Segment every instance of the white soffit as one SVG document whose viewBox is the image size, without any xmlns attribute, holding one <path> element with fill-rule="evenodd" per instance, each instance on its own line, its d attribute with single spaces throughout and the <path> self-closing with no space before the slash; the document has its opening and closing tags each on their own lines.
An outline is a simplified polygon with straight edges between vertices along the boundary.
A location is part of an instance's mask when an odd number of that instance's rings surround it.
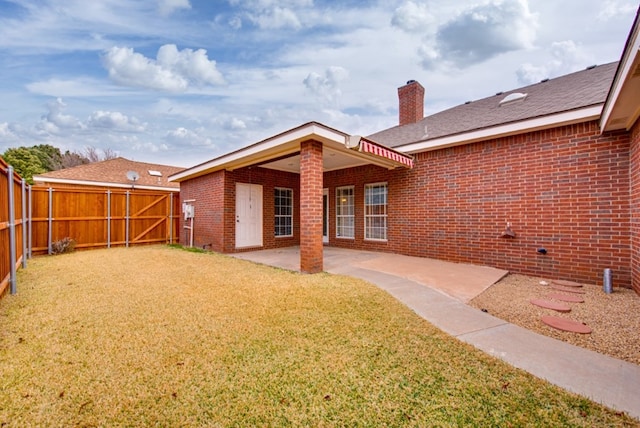
<svg viewBox="0 0 640 428">
<path fill-rule="evenodd" d="M 625 51 L 622 58 L 608 97 L 604 106 L 600 122 L 600 126 L 603 131 L 622 129 L 629 130 L 640 116 L 640 107 L 638 100 L 640 97 L 640 37 L 637 19 L 634 28 L 634 32 L 630 35 L 629 42 L 630 44 Z"/>
<path fill-rule="evenodd" d="M 169 177 L 169 181 L 179 181 L 204 175 L 208 173 L 224 169 L 232 170 L 259 163 L 264 163 L 268 160 L 293 154 L 299 151 L 301 142 L 311 139 L 317 140 L 325 144 L 332 144 L 344 146 L 346 134 L 334 130 L 317 123 L 309 123 L 299 127 L 233 152 L 175 174 Z"/>
<path fill-rule="evenodd" d="M 415 153 L 466 144 L 484 140 L 519 134 L 592 120 L 598 119 L 602 109 L 602 104 L 598 105 L 542 117 L 521 121 L 515 123 L 502 125 L 429 140 L 416 142 L 394 147 L 395 150 L 406 153 Z"/>
</svg>

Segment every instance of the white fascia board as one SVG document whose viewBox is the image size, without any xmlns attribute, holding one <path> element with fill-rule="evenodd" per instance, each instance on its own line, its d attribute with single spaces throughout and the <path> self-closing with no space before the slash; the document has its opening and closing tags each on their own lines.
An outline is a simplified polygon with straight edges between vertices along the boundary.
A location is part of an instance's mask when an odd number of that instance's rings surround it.
<svg viewBox="0 0 640 428">
<path fill-rule="evenodd" d="M 185 170 L 179 173 L 169 176 L 168 181 L 180 181 L 188 178 L 202 175 L 208 172 L 233 167 L 235 162 L 241 165 L 245 165 L 244 158 L 261 155 L 259 153 L 271 151 L 292 142 L 301 141 L 314 137 L 328 141 L 338 142 L 343 145 L 346 138 L 344 134 L 336 131 L 316 123 L 310 123 L 255 144 L 227 154 L 191 168 Z"/>
<path fill-rule="evenodd" d="M 638 28 L 636 25 L 635 32 L 629 37 L 633 37 L 632 43 L 628 50 L 625 51 L 617 72 L 601 116 L 600 125 L 602 132 L 606 131 L 614 107 L 630 73 L 632 73 L 631 67 L 634 65 L 636 56 L 640 53 L 640 36 L 638 33 Z M 628 129 L 633 124 L 624 124 Z"/>
<path fill-rule="evenodd" d="M 50 183 L 91 186 L 102 187 L 107 187 L 128 189 L 159 190 L 164 191 L 179 192 L 180 188 L 170 187 L 153 186 L 124 184 L 107 182 L 100 182 L 84 180 L 77 180 L 54 178 L 42 177 L 34 176 L 33 178 L 34 182 L 45 183 Z"/>
<path fill-rule="evenodd" d="M 525 133 L 543 129 L 547 129 L 597 119 L 600 115 L 603 105 L 599 105 L 543 117 L 526 120 L 510 124 L 501 125 L 474 131 L 438 138 L 432 140 L 422 141 L 394 147 L 395 150 L 405 153 L 415 153 L 471 143 L 484 140 Z"/>
</svg>

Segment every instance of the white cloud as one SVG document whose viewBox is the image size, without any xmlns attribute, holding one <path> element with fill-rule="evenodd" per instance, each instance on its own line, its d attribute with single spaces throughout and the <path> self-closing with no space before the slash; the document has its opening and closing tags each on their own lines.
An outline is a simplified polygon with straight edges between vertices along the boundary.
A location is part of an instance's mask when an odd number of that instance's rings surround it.
<svg viewBox="0 0 640 428">
<path fill-rule="evenodd" d="M 598 14 L 598 19 L 605 21 L 618 16 L 625 15 L 633 15 L 639 6 L 634 2 L 619 1 L 613 0 L 608 0 L 603 2 L 600 6 L 600 11 Z"/>
<path fill-rule="evenodd" d="M 18 141 L 18 137 L 11 128 L 10 124 L 6 122 L 0 124 L 0 143 L 4 144 L 8 143 L 12 143 Z"/>
<path fill-rule="evenodd" d="M 484 61 L 505 52 L 531 47 L 536 36 L 537 19 L 536 15 L 531 13 L 526 0 L 504 0 L 504 1 L 485 4 L 468 9 L 438 29 L 436 37 L 437 48 L 442 58 L 461 68 Z"/>
<path fill-rule="evenodd" d="M 42 117 L 43 121 L 53 125 L 58 129 L 60 128 L 69 129 L 81 129 L 85 127 L 80 120 L 70 115 L 66 115 L 62 113 L 67 106 L 60 97 L 53 101 L 52 101 L 47 104 L 48 111 L 47 115 Z M 55 132 L 53 127 L 44 126 L 54 132 Z"/>
<path fill-rule="evenodd" d="M 419 32 L 423 33 L 429 30 L 430 26 L 434 25 L 435 18 L 429 11 L 426 4 L 415 2 L 410 0 L 405 2 L 395 10 L 391 22 L 393 25 L 407 32 Z"/>
<path fill-rule="evenodd" d="M 123 95 L 123 89 L 112 84 L 107 84 L 102 80 L 84 77 L 79 77 L 75 79 L 67 79 L 51 78 L 47 80 L 32 82 L 25 85 L 28 91 L 35 94 L 56 97 L 94 97 L 98 96 L 105 97 L 115 97 Z"/>
<path fill-rule="evenodd" d="M 328 105 L 337 105 L 342 94 L 340 87 L 340 83 L 348 78 L 349 74 L 347 70 L 339 66 L 331 66 L 325 70 L 323 75 L 313 72 L 307 75 L 303 82 L 306 87 L 324 103 Z"/>
<path fill-rule="evenodd" d="M 546 78 L 551 78 L 576 71 L 585 67 L 588 58 L 576 44 L 571 40 L 555 42 L 551 45 L 549 51 L 551 59 L 544 64 L 540 65 L 534 65 L 530 63 L 525 63 L 519 67 L 516 73 L 519 83 L 524 85 L 534 83 Z"/>
<path fill-rule="evenodd" d="M 131 118 L 119 112 L 101 111 L 96 111 L 87 119 L 87 126 L 94 128 L 99 128 L 108 129 L 116 131 L 139 132 L 144 132 L 147 124 L 141 124 L 137 118 L 133 117 Z"/>
<path fill-rule="evenodd" d="M 157 62 L 163 69 L 167 69 L 186 77 L 191 82 L 200 85 L 215 85 L 225 83 L 221 73 L 216 68 L 216 61 L 208 59 L 206 50 L 200 49 L 194 51 L 190 49 L 185 49 L 178 51 L 176 45 L 168 44 L 160 47 L 157 56 Z"/>
<path fill-rule="evenodd" d="M 261 29 L 280 29 L 285 28 L 296 29 L 300 29 L 302 25 L 297 15 L 291 9 L 278 7 L 271 8 L 273 9 L 265 11 L 260 14 L 249 14 L 249 19 Z"/>
<path fill-rule="evenodd" d="M 159 0 L 158 7 L 161 15 L 167 16 L 180 9 L 190 9 L 191 7 L 189 0 Z"/>
<path fill-rule="evenodd" d="M 202 128 L 199 128 L 194 131 L 183 127 L 178 127 L 178 128 L 168 131 L 165 135 L 164 139 L 172 145 L 183 146 L 197 146 L 212 147 L 214 142 L 210 138 L 202 134 L 206 131 Z"/>
<path fill-rule="evenodd" d="M 227 127 L 232 130 L 242 130 L 247 128 L 246 123 L 242 120 L 238 118 L 234 117 L 227 122 Z"/>
<path fill-rule="evenodd" d="M 175 92 L 185 92 L 191 84 L 202 85 L 211 85 L 224 83 L 224 79 L 216 68 L 216 62 L 208 59 L 205 49 L 194 50 L 186 49 L 179 51 L 175 45 L 170 44 L 159 47 L 156 61 L 136 52 L 132 48 L 122 47 L 113 47 L 105 52 L 102 58 L 104 67 L 108 70 L 110 78 L 121 85 Z"/>
<path fill-rule="evenodd" d="M 164 143 L 160 144 L 147 141 L 139 141 L 135 138 L 131 146 L 134 151 L 142 152 L 143 154 L 152 153 L 157 153 L 162 151 L 166 151 L 170 148 Z"/>
<path fill-rule="evenodd" d="M 307 14 L 313 6 L 313 0 L 231 0 L 230 4 L 241 8 L 246 19 L 259 28 L 271 30 L 276 29 L 291 29 L 298 30 L 304 26 L 301 20 L 301 16 Z M 233 21 L 229 22 L 233 29 L 241 23 L 240 18 L 236 16 Z"/>
<path fill-rule="evenodd" d="M 235 30 L 238 30 L 242 28 L 242 20 L 240 16 L 232 16 L 228 21 L 229 26 Z"/>
</svg>

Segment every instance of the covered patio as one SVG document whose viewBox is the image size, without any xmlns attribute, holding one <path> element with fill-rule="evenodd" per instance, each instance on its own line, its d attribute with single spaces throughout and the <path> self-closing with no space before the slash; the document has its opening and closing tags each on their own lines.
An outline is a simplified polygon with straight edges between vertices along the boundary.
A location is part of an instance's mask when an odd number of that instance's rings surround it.
<svg viewBox="0 0 640 428">
<path fill-rule="evenodd" d="M 330 231 L 346 245 L 350 245 L 344 236 L 337 231 L 338 213 L 341 209 L 333 206 L 334 217 L 329 213 L 331 204 L 330 189 L 324 179 L 328 174 L 359 168 L 370 168 L 377 174 L 375 180 L 384 193 L 380 196 L 386 206 L 387 191 L 386 177 L 380 174 L 398 169 L 405 170 L 413 168 L 413 157 L 361 137 L 349 135 L 315 122 L 311 122 L 239 150 L 204 163 L 174 175 L 170 179 L 181 183 L 181 199 L 195 202 L 195 224 L 200 224 L 199 213 L 206 209 L 216 224 L 210 224 L 195 235 L 209 234 L 215 242 L 196 245 L 227 253 L 232 253 L 294 245 L 299 246 L 299 269 L 310 274 L 324 271 L 323 247 L 328 244 Z M 350 207 L 352 219 L 361 206 L 355 207 L 355 199 L 361 197 L 359 188 L 351 193 Z M 384 231 L 371 240 L 376 244 L 386 241 L 386 215 L 385 211 Z M 275 201 L 267 193 L 275 191 Z M 342 185 L 332 184 L 331 191 Z M 352 224 L 345 227 L 353 232 L 354 228 Z M 201 187 L 200 182 L 206 180 L 207 184 Z M 354 183 L 348 182 L 352 189 Z"/>
</svg>

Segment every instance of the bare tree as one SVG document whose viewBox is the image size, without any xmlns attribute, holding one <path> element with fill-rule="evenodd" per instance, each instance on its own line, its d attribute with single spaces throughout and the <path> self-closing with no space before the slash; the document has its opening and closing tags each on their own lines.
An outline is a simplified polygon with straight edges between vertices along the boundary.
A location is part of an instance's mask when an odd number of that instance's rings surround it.
<svg viewBox="0 0 640 428">
<path fill-rule="evenodd" d="M 82 155 L 76 152 L 71 152 L 67 150 L 62 156 L 62 168 L 68 168 L 77 166 L 89 163 L 89 160 Z"/>
<path fill-rule="evenodd" d="M 101 155 L 100 150 L 92 146 L 87 146 L 84 151 L 84 157 L 88 159 L 90 163 L 113 159 L 118 157 L 117 153 L 113 149 L 109 148 L 103 150 Z"/>
<path fill-rule="evenodd" d="M 103 150 L 103 160 L 108 160 L 117 158 L 118 156 L 117 152 L 110 148 L 108 148 Z"/>
</svg>

